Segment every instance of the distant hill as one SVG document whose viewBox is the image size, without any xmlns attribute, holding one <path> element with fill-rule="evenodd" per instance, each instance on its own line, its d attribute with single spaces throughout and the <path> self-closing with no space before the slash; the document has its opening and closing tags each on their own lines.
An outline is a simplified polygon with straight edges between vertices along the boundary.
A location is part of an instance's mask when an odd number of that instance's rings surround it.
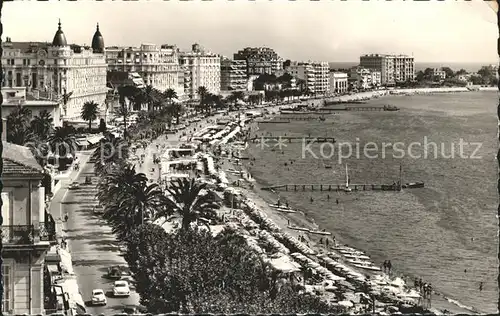
<svg viewBox="0 0 500 316">
<path fill-rule="evenodd" d="M 438 68 L 447 66 L 451 68 L 452 70 L 457 71 L 463 68 L 464 69 L 469 72 L 476 72 L 483 66 L 497 63 L 485 62 L 458 63 L 434 62 L 416 62 L 415 67 L 416 71 L 423 70 L 427 68 Z M 358 65 L 360 62 L 329 62 L 330 68 L 335 69 L 344 69 L 353 67 Z"/>
</svg>

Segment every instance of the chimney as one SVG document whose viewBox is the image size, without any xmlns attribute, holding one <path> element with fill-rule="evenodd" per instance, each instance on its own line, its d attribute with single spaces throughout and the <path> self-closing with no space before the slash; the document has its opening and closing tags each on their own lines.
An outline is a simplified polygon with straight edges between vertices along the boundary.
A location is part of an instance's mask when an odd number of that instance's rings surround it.
<svg viewBox="0 0 500 316">
<path fill-rule="evenodd" d="M 2 142 L 6 142 L 7 140 L 7 122 L 6 118 L 2 118 L 2 133 L 1 138 Z"/>
</svg>

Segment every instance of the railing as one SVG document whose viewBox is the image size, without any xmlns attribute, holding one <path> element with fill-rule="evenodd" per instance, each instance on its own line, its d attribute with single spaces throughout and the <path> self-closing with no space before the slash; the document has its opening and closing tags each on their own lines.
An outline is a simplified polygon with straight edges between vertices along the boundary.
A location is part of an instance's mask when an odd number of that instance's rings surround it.
<svg viewBox="0 0 500 316">
<path fill-rule="evenodd" d="M 34 241 L 34 225 L 12 225 L 10 226 L 2 226 L 1 236 L 3 244 L 32 244 Z"/>
</svg>

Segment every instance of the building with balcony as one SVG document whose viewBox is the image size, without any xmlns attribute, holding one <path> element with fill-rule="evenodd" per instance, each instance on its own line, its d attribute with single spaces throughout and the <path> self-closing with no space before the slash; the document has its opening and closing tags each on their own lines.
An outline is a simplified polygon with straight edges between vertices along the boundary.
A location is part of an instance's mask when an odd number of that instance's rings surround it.
<svg viewBox="0 0 500 316">
<path fill-rule="evenodd" d="M 399 82 L 413 81 L 415 77 L 414 57 L 403 55 L 369 54 L 371 55 L 364 55 L 360 57 L 360 66 L 372 70 L 379 71 L 381 74 L 381 84 L 387 86 L 392 86 Z"/>
<path fill-rule="evenodd" d="M 265 47 L 247 47 L 234 54 L 233 59 L 236 60 L 242 60 L 246 61 L 247 65 L 247 75 L 249 76 L 253 75 L 270 74 L 274 74 L 279 71 L 283 69 L 283 60 L 273 49 Z"/>
<path fill-rule="evenodd" d="M 1 107 L 1 115 L 5 118 L 18 107 L 24 107 L 29 109 L 31 113 L 31 117 L 39 116 L 41 112 L 46 111 L 49 113 L 53 121 L 53 126 L 55 127 L 62 126 L 62 121 L 61 108 L 58 102 L 47 100 L 42 100 L 31 97 L 31 100 L 28 100 L 28 96 L 26 92 L 26 87 L 3 87 L 1 93 L 4 100 Z"/>
<path fill-rule="evenodd" d="M 246 66 L 246 61 L 242 60 L 237 60 L 223 59 L 221 63 L 221 90 L 247 90 L 247 82 L 248 80 Z"/>
<path fill-rule="evenodd" d="M 34 42 L 12 42 L 9 37 L 3 44 L 2 66 L 4 71 L 3 76 L 2 87 L 26 87 L 28 93 L 35 93 L 40 99 L 61 102 L 63 119 L 69 121 L 81 120 L 80 115 L 83 104 L 88 101 L 93 101 L 100 105 L 101 115 L 105 109 L 104 102 L 107 90 L 106 85 L 106 71 L 107 67 L 104 54 L 104 43 L 98 26 L 93 38 L 92 47 L 86 47 L 68 44 L 60 23 L 52 43 Z M 61 101 L 65 93 L 72 93 L 66 104 Z"/>
<path fill-rule="evenodd" d="M 342 94 L 347 92 L 348 88 L 348 75 L 347 73 L 339 72 L 330 72 L 330 90 L 329 88 L 330 93 L 338 94 Z"/>
<path fill-rule="evenodd" d="M 291 62 L 290 66 L 285 69 L 285 73 L 286 72 L 295 77 L 301 80 L 305 81 L 305 85 L 307 90 L 311 93 L 316 94 L 327 94 L 330 89 L 330 75 L 329 66 L 328 62 L 312 62 Z"/>
<path fill-rule="evenodd" d="M 381 86 L 381 73 L 378 71 L 372 70 L 358 66 L 350 69 L 349 76 L 349 80 L 352 84 L 352 88 L 361 90 L 372 89 L 377 88 Z"/>
<path fill-rule="evenodd" d="M 175 46 L 170 45 L 141 44 L 141 47 L 110 47 L 106 48 L 106 61 L 108 64 L 108 72 L 114 72 L 137 73 L 142 77 L 145 85 L 149 85 L 163 92 L 168 89 L 172 89 L 176 91 L 177 95 L 182 98 L 184 94 L 184 83 L 182 79 L 184 71 L 179 64 L 179 59 L 178 50 Z"/>
<path fill-rule="evenodd" d="M 179 57 L 180 63 L 187 73 L 190 79 L 185 82 L 186 88 L 185 93 L 191 98 L 199 98 L 197 91 L 199 87 L 204 86 L 210 94 L 219 94 L 221 90 L 221 56 L 210 52 L 206 50 L 198 44 L 192 44 L 192 50 L 188 52 L 181 52 Z"/>
<path fill-rule="evenodd" d="M 43 169 L 37 162 L 29 148 L 8 143 L 3 140 L 3 171 L 2 175 L 3 189 L 1 193 L 3 222 L 2 226 L 3 262 L 2 266 L 4 290 L 2 304 L 2 314 L 44 314 L 44 264 L 45 256 L 51 245 L 55 243 L 55 224 L 52 218 L 45 212 L 45 192 L 41 182 L 45 177 Z"/>
</svg>

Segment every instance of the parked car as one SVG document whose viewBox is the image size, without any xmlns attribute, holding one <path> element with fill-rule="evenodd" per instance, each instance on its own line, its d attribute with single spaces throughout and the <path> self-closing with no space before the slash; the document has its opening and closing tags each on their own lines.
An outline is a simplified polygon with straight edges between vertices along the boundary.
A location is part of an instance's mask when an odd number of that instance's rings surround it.
<svg viewBox="0 0 500 316">
<path fill-rule="evenodd" d="M 75 190 L 80 188 L 80 184 L 79 183 L 75 181 L 76 182 L 72 182 L 69 186 L 69 190 Z"/>
<path fill-rule="evenodd" d="M 107 299 L 106 299 L 104 291 L 101 289 L 94 289 L 92 292 L 92 297 L 91 302 L 92 300 L 92 305 L 106 305 L 107 303 Z"/>
<path fill-rule="evenodd" d="M 105 213 L 104 212 L 103 208 L 99 205 L 95 206 L 93 208 L 93 214 L 97 215 L 101 215 Z"/>
<path fill-rule="evenodd" d="M 127 314 L 146 314 L 147 312 L 147 308 L 141 305 L 137 306 L 133 305 L 127 305 L 126 307 L 125 305 L 123 312 Z"/>
<path fill-rule="evenodd" d="M 114 282 L 113 291 L 113 295 L 116 297 L 126 297 L 130 296 L 130 289 L 127 281 L 120 280 Z"/>
</svg>

